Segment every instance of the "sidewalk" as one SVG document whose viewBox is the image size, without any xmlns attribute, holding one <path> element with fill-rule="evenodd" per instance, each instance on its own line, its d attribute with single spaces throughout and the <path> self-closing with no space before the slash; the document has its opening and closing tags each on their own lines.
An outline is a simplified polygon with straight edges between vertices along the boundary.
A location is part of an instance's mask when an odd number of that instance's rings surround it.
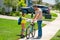
<svg viewBox="0 0 60 40">
<path fill-rule="evenodd" d="M 56 33 L 60 28 L 60 14 L 58 14 L 58 18 L 54 21 L 48 24 L 44 27 L 42 29 L 43 33 L 42 31 L 43 34 L 41 39 L 39 40 L 50 40 Z M 36 31 L 36 33 L 37 33 L 37 32 Z M 37 35 L 36 34 L 36 36 L 37 36 Z"/>
<path fill-rule="evenodd" d="M 18 17 L 7 16 L 5 15 L 0 15 L 0 18 L 9 19 L 14 20 L 18 20 Z"/>
<path fill-rule="evenodd" d="M 43 34 L 41 40 L 50 40 L 56 33 L 60 28 L 60 14 L 58 14 L 58 18 L 54 21 L 50 23 L 44 27 L 43 28 Z"/>
</svg>

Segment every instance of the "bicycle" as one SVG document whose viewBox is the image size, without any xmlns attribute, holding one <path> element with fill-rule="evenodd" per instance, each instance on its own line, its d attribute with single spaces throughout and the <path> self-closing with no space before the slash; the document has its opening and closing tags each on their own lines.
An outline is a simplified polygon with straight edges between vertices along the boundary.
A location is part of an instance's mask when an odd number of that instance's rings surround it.
<svg viewBox="0 0 60 40">
<path fill-rule="evenodd" d="M 31 25 L 30 23 L 26 29 L 26 38 L 29 39 L 32 34 L 32 38 L 34 38 L 35 34 L 35 27 L 34 29 L 35 23 L 31 23 Z"/>
</svg>

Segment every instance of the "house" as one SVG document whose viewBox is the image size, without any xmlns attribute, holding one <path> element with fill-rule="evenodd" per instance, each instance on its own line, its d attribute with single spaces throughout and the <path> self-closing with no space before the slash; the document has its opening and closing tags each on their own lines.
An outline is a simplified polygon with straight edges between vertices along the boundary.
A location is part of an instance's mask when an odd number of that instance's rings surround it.
<svg viewBox="0 0 60 40">
<path fill-rule="evenodd" d="M 5 12 L 11 12 L 12 10 L 12 8 L 10 7 L 6 7 L 4 4 L 4 0 L 0 0 L 0 9 L 4 8 L 5 10 Z"/>
<path fill-rule="evenodd" d="M 0 8 L 4 6 L 3 3 L 4 0 L 0 0 Z"/>
</svg>

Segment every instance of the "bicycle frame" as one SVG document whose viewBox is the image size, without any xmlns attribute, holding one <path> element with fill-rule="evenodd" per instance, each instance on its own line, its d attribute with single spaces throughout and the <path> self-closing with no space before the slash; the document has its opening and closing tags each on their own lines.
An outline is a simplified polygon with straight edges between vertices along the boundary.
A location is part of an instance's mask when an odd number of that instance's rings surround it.
<svg viewBox="0 0 60 40">
<path fill-rule="evenodd" d="M 34 38 L 35 35 L 35 29 L 34 29 L 34 26 L 35 24 L 30 24 L 30 25 L 28 25 L 27 29 L 26 29 L 26 37 L 28 39 L 30 38 L 30 33 L 32 36 Z M 27 36 L 29 36 L 27 37 Z M 29 37 L 29 38 L 28 37 Z"/>
</svg>

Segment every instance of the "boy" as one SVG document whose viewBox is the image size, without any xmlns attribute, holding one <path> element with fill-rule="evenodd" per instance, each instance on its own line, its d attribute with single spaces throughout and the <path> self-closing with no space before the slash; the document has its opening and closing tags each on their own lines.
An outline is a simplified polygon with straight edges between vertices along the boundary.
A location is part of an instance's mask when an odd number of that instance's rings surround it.
<svg viewBox="0 0 60 40">
<path fill-rule="evenodd" d="M 22 15 L 22 19 L 21 24 L 22 29 L 21 34 L 21 38 L 24 38 L 26 36 L 24 34 L 26 22 L 25 15 L 26 14 Z"/>
</svg>

